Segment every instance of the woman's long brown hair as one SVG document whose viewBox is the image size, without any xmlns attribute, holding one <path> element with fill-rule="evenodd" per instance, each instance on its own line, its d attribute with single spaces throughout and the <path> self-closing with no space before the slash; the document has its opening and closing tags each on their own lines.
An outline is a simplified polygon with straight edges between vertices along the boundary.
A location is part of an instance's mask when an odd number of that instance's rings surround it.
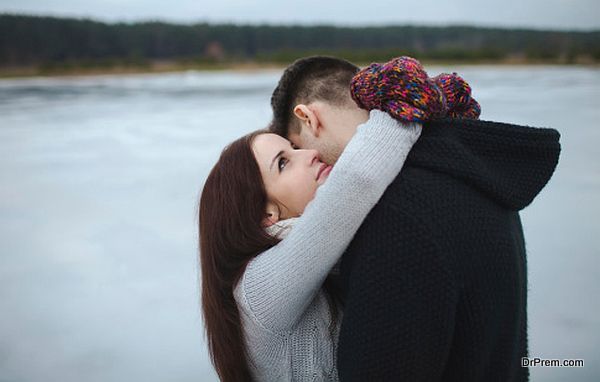
<svg viewBox="0 0 600 382">
<path fill-rule="evenodd" d="M 202 295 L 201 303 L 210 357 L 220 379 L 224 382 L 252 381 L 239 313 L 233 294 L 233 289 L 243 274 L 249 261 L 262 252 L 275 245 L 279 240 L 267 234 L 262 224 L 267 202 L 267 194 L 252 149 L 252 143 L 255 137 L 266 131 L 256 131 L 233 142 L 224 149 L 217 163 L 211 171 L 205 183 L 200 200 L 199 213 L 199 222 L 200 260 Z M 334 300 L 334 288 L 331 280 L 327 280 L 325 286 L 333 320 L 330 326 L 331 331 L 337 317 L 337 312 Z"/>
</svg>

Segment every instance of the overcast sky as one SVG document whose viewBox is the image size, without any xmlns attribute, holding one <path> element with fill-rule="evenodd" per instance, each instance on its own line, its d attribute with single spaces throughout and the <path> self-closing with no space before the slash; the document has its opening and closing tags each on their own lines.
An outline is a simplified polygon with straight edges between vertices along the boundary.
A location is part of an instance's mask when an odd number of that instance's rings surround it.
<svg viewBox="0 0 600 382">
<path fill-rule="evenodd" d="M 348 0 L 312 0 L 296 1 L 274 0 L 221 0 L 213 1 L 189 0 L 0 0 L 0 13 L 21 13 L 66 16 L 87 17 L 108 21 L 131 21 L 155 19 L 174 22 L 220 22 L 286 24 L 314 24 L 361 25 L 402 24 L 433 25 L 464 24 L 486 26 L 501 26 L 552 29 L 600 29 L 600 0 L 422 0 L 418 1 L 394 0 L 364 1 Z"/>
</svg>

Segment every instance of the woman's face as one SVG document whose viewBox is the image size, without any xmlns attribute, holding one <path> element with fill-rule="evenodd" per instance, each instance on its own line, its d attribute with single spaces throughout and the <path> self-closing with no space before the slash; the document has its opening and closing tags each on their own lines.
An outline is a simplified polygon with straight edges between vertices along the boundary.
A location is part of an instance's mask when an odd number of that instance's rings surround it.
<svg viewBox="0 0 600 382">
<path fill-rule="evenodd" d="M 279 208 L 279 220 L 300 216 L 307 205 L 313 198 L 318 187 L 325 182 L 332 167 L 320 161 L 318 152 L 314 150 L 295 149 L 291 142 L 275 134 L 265 133 L 255 137 L 252 146 L 253 151 L 258 164 L 267 193 L 270 202 L 276 204 Z"/>
</svg>

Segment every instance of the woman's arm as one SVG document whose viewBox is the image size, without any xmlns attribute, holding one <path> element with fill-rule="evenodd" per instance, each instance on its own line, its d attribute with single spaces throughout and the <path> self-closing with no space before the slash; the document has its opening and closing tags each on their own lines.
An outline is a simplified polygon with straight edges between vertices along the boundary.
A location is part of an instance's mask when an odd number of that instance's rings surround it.
<svg viewBox="0 0 600 382">
<path fill-rule="evenodd" d="M 256 323 L 265 329 L 276 332 L 288 330 L 294 326 L 318 292 L 327 275 L 343 253 L 367 215 L 399 172 L 410 150 L 420 135 L 421 124 L 405 125 L 379 110 L 372 110 L 368 122 L 359 127 L 333 168 L 326 182 L 318 188 L 315 197 L 309 204 L 287 237 L 275 246 L 259 255 L 249 263 L 239 285 L 238 301 Z"/>
</svg>

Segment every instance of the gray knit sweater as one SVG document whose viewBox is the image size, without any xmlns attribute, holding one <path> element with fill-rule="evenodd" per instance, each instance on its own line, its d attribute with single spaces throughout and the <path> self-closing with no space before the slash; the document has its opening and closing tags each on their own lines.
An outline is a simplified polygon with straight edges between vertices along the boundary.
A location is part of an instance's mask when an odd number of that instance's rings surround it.
<svg viewBox="0 0 600 382">
<path fill-rule="evenodd" d="M 322 289 L 323 282 L 341 256 L 365 218 L 403 166 L 407 154 L 420 135 L 420 124 L 404 125 L 382 112 L 375 110 L 370 112 L 369 120 L 360 126 L 333 168 L 327 180 L 317 191 L 315 197 L 306 208 L 302 216 L 293 222 L 294 230 L 282 232 L 280 237 L 286 237 L 279 244 L 260 254 L 250 262 L 234 293 L 242 322 L 251 370 L 255 381 L 337 381 L 336 354 L 340 315 L 332 341 L 328 327 L 332 319 L 325 293 Z"/>
</svg>

